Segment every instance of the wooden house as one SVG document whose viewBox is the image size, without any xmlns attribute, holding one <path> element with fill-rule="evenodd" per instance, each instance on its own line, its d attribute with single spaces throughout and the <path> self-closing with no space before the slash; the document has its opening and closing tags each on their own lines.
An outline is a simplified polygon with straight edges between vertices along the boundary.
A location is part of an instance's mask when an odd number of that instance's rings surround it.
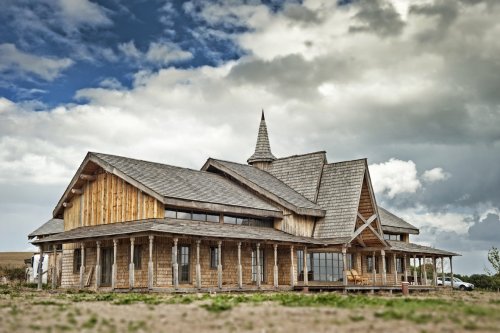
<svg viewBox="0 0 500 333">
<path fill-rule="evenodd" d="M 265 119 L 262 113 L 255 152 L 245 164 L 209 158 L 200 170 L 195 170 L 118 156 L 89 152 L 75 174 L 53 211 L 53 221 L 62 221 L 57 232 L 30 234 L 41 250 L 61 259 L 52 261 L 52 286 L 66 288 L 87 288 L 103 290 L 206 291 L 214 290 L 337 289 L 388 289 L 401 288 L 401 281 L 410 281 L 413 288 L 424 288 L 437 283 L 436 260 L 448 258 L 451 264 L 454 253 L 411 243 L 410 236 L 420 233 L 417 228 L 377 205 L 366 159 L 329 163 L 324 151 L 278 158 L 271 153 Z M 409 268 L 432 261 L 433 273 L 430 277 Z"/>
</svg>

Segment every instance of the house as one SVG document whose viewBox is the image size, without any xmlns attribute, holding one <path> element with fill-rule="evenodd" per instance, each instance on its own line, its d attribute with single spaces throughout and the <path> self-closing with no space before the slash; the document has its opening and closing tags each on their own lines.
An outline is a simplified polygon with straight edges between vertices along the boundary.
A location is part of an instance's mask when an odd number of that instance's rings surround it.
<svg viewBox="0 0 500 333">
<path fill-rule="evenodd" d="M 89 152 L 71 180 L 54 209 L 52 223 L 60 220 L 56 234 L 49 226 L 31 234 L 40 250 L 62 258 L 59 265 L 51 259 L 53 287 L 110 290 L 133 290 L 176 291 L 307 289 L 311 288 L 352 289 L 401 289 L 401 281 L 410 281 L 413 288 L 429 288 L 436 285 L 436 260 L 447 258 L 451 262 L 455 253 L 410 243 L 410 236 L 420 233 L 417 228 L 377 205 L 366 159 L 328 163 L 325 151 L 279 158 L 272 155 L 265 119 L 262 114 L 255 151 L 245 164 L 209 158 L 200 170 L 196 170 L 118 156 Z M 409 268 L 412 260 L 414 266 L 432 261 L 434 269 L 432 278 Z"/>
</svg>

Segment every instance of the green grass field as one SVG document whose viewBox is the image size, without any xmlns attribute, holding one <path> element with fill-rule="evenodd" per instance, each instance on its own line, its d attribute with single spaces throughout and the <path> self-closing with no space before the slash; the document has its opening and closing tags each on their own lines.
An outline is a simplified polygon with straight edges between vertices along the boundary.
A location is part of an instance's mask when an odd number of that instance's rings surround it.
<svg viewBox="0 0 500 333">
<path fill-rule="evenodd" d="M 445 292 L 426 294 L 412 294 L 409 298 L 398 295 L 345 295 L 334 293 L 303 294 L 291 293 L 220 294 L 216 295 L 200 294 L 178 295 L 129 293 L 130 294 L 98 293 L 72 291 L 53 293 L 37 292 L 33 289 L 0 286 L 0 332 L 66 332 L 70 331 L 105 332 L 136 332 L 157 331 L 180 332 L 325 332 L 427 332 L 497 332 L 500 325 L 500 294 L 484 292 Z"/>
</svg>

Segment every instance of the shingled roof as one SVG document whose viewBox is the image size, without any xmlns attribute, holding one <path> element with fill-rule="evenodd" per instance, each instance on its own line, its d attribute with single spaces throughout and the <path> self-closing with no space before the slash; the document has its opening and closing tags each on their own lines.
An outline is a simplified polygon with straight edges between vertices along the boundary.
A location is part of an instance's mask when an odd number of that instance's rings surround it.
<svg viewBox="0 0 500 333">
<path fill-rule="evenodd" d="M 351 236 L 354 231 L 363 180 L 367 166 L 365 158 L 360 160 L 348 161 L 329 164 L 324 165 L 317 201 L 317 204 L 326 210 L 326 216 L 317 221 L 314 233 L 314 237 L 321 238 L 344 237 Z"/>
<path fill-rule="evenodd" d="M 254 154 L 246 161 L 251 164 L 257 162 L 273 162 L 276 158 L 271 152 L 267 128 L 265 120 L 264 111 L 262 111 L 261 121 L 260 123 L 256 146 Z"/>
<path fill-rule="evenodd" d="M 119 156 L 90 152 L 80 168 L 84 170 L 86 162 L 90 161 L 95 163 L 109 172 L 116 174 L 135 185 L 140 186 L 146 190 L 153 196 L 166 203 L 166 198 L 181 199 L 181 200 L 249 208 L 271 212 L 280 213 L 280 210 L 240 186 L 218 174 L 203 171 L 195 170 Z M 78 180 L 78 171 L 58 204 L 62 204 L 63 199 Z"/>
<path fill-rule="evenodd" d="M 281 204 L 287 208 L 299 214 L 315 216 L 324 216 L 324 210 L 317 204 L 309 200 L 277 178 L 267 172 L 252 166 L 226 161 L 209 158 L 202 169 L 212 171 L 216 170 L 225 173 L 239 181 L 241 181 L 248 185 L 255 187 L 256 191 L 272 200 Z"/>
<path fill-rule="evenodd" d="M 326 153 L 323 151 L 291 156 L 277 159 L 268 167 L 267 171 L 312 202 L 316 202 L 318 189 L 322 173 L 323 167 L 326 162 Z"/>
<path fill-rule="evenodd" d="M 164 219 L 152 219 L 115 223 L 102 225 L 81 227 L 58 234 L 34 241 L 33 244 L 75 241 L 79 241 L 92 238 L 107 238 L 120 235 L 132 235 L 147 232 L 155 232 L 175 235 L 198 236 L 218 239 L 222 238 L 226 238 L 242 240 L 255 240 L 322 245 L 329 245 L 326 242 L 308 237 L 303 237 L 291 235 L 273 228 L 235 225 L 206 222 L 199 222 L 166 218 Z"/>
<path fill-rule="evenodd" d="M 37 237 L 42 237 L 46 236 L 60 233 L 64 231 L 64 220 L 62 219 L 58 219 L 54 218 L 49 220 L 41 226 L 34 231 L 32 232 L 28 235 L 28 239 L 31 239 Z"/>
<path fill-rule="evenodd" d="M 401 241 L 387 241 L 391 247 L 390 251 L 397 251 L 418 254 L 427 254 L 443 256 L 460 256 L 460 254 L 443 250 L 412 243 L 408 243 Z"/>
<path fill-rule="evenodd" d="M 419 234 L 419 229 L 411 224 L 405 221 L 399 217 L 388 211 L 382 207 L 378 206 L 382 228 L 384 232 L 397 232 L 413 234 Z"/>
</svg>

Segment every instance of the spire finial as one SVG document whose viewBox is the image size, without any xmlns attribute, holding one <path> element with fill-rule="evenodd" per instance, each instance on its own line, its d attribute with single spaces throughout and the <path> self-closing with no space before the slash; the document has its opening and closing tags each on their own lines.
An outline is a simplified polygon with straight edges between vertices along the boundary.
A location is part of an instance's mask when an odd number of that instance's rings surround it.
<svg viewBox="0 0 500 333">
<path fill-rule="evenodd" d="M 260 166 L 264 167 L 274 161 L 276 158 L 271 151 L 265 118 L 264 114 L 264 110 L 262 109 L 261 121 L 260 123 L 257 140 L 255 151 L 254 153 L 247 161 L 250 165 Z"/>
</svg>

